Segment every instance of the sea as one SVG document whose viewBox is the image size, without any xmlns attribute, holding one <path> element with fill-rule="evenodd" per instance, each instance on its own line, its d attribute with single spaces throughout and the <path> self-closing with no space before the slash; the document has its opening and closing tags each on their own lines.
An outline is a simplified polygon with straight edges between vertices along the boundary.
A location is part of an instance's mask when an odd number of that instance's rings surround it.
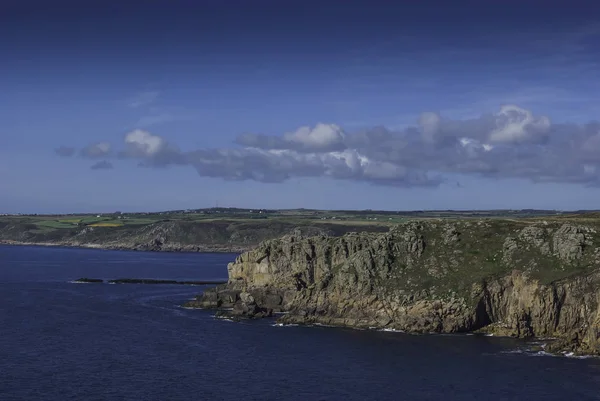
<svg viewBox="0 0 600 401">
<path fill-rule="evenodd" d="M 235 254 L 159 253 L 42 247 L 0 246 L 0 400 L 62 401 L 69 400 L 448 400 L 600 400 L 600 359 L 557 356 L 529 350 L 533 344 L 521 340 L 471 335 L 413 335 L 395 332 L 324 327 L 280 326 L 272 319 L 238 322 L 215 318 L 214 311 L 185 309 L 180 305 L 205 289 L 201 286 L 125 284 L 79 284 L 71 282 L 79 277 L 202 280 L 227 279 L 226 265 L 235 258 Z"/>
</svg>

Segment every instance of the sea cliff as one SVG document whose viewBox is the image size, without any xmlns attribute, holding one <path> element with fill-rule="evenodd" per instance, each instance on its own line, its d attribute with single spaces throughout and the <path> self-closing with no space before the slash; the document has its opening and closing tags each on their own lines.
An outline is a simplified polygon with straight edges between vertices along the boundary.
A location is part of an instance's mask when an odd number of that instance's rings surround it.
<svg viewBox="0 0 600 401">
<path fill-rule="evenodd" d="M 600 236 L 597 224 L 536 221 L 482 220 L 455 221 L 430 220 L 402 224 L 385 233 L 349 233 L 339 237 L 290 235 L 262 242 L 258 247 L 241 255 L 228 266 L 229 283 L 208 290 L 186 306 L 221 309 L 219 313 L 235 317 L 262 317 L 277 312 L 287 312 L 278 319 L 283 323 L 321 324 L 366 328 L 384 328 L 416 333 L 484 332 L 502 336 L 553 338 L 547 350 L 600 355 Z"/>
</svg>

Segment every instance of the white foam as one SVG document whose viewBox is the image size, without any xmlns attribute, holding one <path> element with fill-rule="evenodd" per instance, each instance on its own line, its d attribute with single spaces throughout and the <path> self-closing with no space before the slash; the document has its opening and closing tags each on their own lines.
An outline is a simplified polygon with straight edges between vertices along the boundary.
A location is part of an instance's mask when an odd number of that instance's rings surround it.
<svg viewBox="0 0 600 401">
<path fill-rule="evenodd" d="M 591 355 L 564 355 L 567 357 L 575 359 L 583 359 L 598 358 L 597 356 Z"/>
<path fill-rule="evenodd" d="M 573 352 L 568 352 L 564 351 L 562 354 L 566 357 L 568 358 L 579 359 L 584 359 L 597 358 L 596 356 L 592 355 L 577 355 Z"/>
<path fill-rule="evenodd" d="M 300 326 L 297 324 L 289 324 L 279 323 L 275 323 L 270 326 L 277 327 L 295 327 Z"/>
<path fill-rule="evenodd" d="M 390 328 L 383 328 L 378 331 L 388 332 L 403 333 L 405 332 L 402 330 Z"/>
<path fill-rule="evenodd" d="M 214 318 L 222 321 L 233 322 L 235 321 L 229 318 L 220 316 L 212 315 L 213 319 Z"/>
<path fill-rule="evenodd" d="M 562 353 L 557 354 L 548 352 L 544 350 L 536 351 L 525 349 L 514 349 L 512 350 L 500 351 L 499 354 L 524 354 L 528 356 L 537 357 L 563 357 L 577 359 L 582 359 L 597 358 L 592 355 L 576 355 L 572 352 L 563 351 Z M 546 344 L 542 344 L 541 347 L 545 348 Z"/>
<path fill-rule="evenodd" d="M 533 356 L 535 357 L 539 356 L 554 357 L 558 356 L 558 355 L 547 352 L 542 350 L 542 351 L 533 352 L 525 353 L 529 356 Z"/>
<path fill-rule="evenodd" d="M 338 326 L 322 324 L 323 323 L 315 323 L 311 324 L 311 326 L 328 327 L 338 327 Z"/>
<path fill-rule="evenodd" d="M 516 349 L 512 350 L 500 351 L 501 354 L 523 354 L 527 351 L 525 351 L 521 349 Z"/>
</svg>

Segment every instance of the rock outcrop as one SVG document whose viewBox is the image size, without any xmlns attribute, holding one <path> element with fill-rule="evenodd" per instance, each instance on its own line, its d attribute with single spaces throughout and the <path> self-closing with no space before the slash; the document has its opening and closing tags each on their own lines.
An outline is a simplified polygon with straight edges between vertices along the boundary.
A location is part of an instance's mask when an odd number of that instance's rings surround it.
<svg viewBox="0 0 600 401">
<path fill-rule="evenodd" d="M 263 317 L 279 311 L 288 312 L 279 319 L 284 323 L 315 323 L 356 327 L 389 328 L 410 332 L 427 332 L 448 333 L 477 331 L 524 338 L 533 337 L 556 338 L 548 347 L 552 350 L 565 350 L 588 354 L 600 354 L 600 236 L 594 227 L 559 223 L 531 223 L 500 220 L 438 221 L 411 222 L 395 227 L 387 233 L 350 233 L 340 237 L 319 236 L 307 238 L 292 235 L 263 242 L 255 249 L 241 255 L 228 266 L 229 282 L 207 291 L 187 306 L 221 309 L 223 313 L 239 317 Z"/>
</svg>

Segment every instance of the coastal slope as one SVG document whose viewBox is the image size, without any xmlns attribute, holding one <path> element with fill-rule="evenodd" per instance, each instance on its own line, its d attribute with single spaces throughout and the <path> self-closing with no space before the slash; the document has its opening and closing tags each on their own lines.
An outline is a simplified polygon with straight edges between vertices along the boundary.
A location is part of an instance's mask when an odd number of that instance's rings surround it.
<svg viewBox="0 0 600 401">
<path fill-rule="evenodd" d="M 149 251 L 192 252 L 242 252 L 254 248 L 262 241 L 279 237 L 300 230 L 308 235 L 341 235 L 347 232 L 358 230 L 381 232 L 388 231 L 389 226 L 384 224 L 347 222 L 329 222 L 325 221 L 282 219 L 247 220 L 235 219 L 223 219 L 188 221 L 180 220 L 152 221 L 141 224 L 127 224 L 114 226 L 93 224 L 84 226 L 51 221 L 52 225 L 47 221 L 38 221 L 32 222 L 26 218 L 6 218 L 0 221 L 0 244 L 62 246 Z"/>
<path fill-rule="evenodd" d="M 557 338 L 547 346 L 552 351 L 569 351 L 585 354 L 600 354 L 600 236 L 596 223 L 582 222 L 495 220 L 457 221 L 430 220 L 401 224 L 384 233 L 349 233 L 339 237 L 289 235 L 262 243 L 254 249 L 241 255 L 228 266 L 229 283 L 208 290 L 186 306 L 221 309 L 221 313 L 241 317 L 262 317 L 278 311 L 288 312 L 279 319 L 284 323 L 322 324 L 366 328 L 384 328 L 420 333 L 485 332 L 503 336 Z"/>
</svg>

